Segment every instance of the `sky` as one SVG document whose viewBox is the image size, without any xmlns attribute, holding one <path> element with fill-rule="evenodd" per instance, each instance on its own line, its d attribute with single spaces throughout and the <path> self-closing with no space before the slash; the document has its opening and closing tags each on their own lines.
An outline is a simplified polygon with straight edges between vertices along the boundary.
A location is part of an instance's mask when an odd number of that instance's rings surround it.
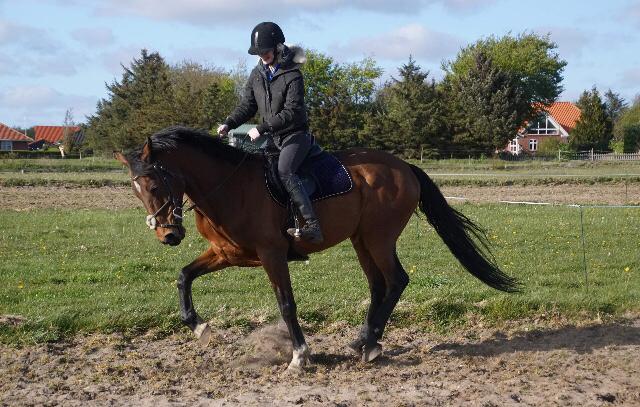
<svg viewBox="0 0 640 407">
<path fill-rule="evenodd" d="M 443 77 L 442 62 L 454 59 L 461 48 L 483 38 L 528 32 L 549 36 L 558 46 L 557 52 L 566 62 L 561 100 L 575 101 L 583 91 L 595 86 L 602 92 L 611 89 L 630 102 L 640 91 L 640 0 L 538 0 L 534 2 L 515 0 L 272 0 L 266 1 L 242 0 L 0 0 L 0 122 L 10 126 L 61 125 L 69 108 L 76 123 L 86 122 L 86 117 L 95 113 L 96 102 L 108 96 L 105 85 L 121 79 L 124 66 L 129 66 L 142 50 L 157 51 L 170 65 L 190 61 L 229 71 L 242 65 L 251 67 L 258 61 L 247 53 L 252 28 L 261 21 L 275 21 L 282 27 L 288 42 L 319 51 L 340 63 L 356 62 L 372 56 L 384 72 L 381 82 L 397 75 L 397 69 L 411 57 L 437 81 Z"/>
</svg>

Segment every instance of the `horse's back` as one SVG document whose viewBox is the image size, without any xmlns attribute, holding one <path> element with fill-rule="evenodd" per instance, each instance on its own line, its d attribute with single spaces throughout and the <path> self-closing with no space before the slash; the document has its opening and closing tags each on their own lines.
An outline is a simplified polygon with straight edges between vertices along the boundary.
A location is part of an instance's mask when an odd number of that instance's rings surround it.
<svg viewBox="0 0 640 407">
<path fill-rule="evenodd" d="M 413 211 L 418 201 L 420 192 L 420 185 L 409 165 L 404 161 L 387 152 L 362 148 L 355 148 L 335 153 L 341 162 L 348 168 L 354 180 L 355 188 L 368 189 L 372 191 L 377 191 L 380 199 L 391 205 L 396 204 L 400 205 L 401 201 L 409 201 Z"/>
</svg>

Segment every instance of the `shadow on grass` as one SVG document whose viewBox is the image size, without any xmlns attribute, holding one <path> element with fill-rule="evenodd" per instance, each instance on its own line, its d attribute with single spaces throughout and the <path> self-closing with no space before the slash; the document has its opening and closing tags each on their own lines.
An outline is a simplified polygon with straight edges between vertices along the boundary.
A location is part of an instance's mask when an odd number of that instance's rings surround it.
<svg viewBox="0 0 640 407">
<path fill-rule="evenodd" d="M 615 323 L 583 327 L 568 326 L 553 330 L 536 330 L 524 333 L 519 333 L 509 338 L 504 333 L 496 333 L 494 337 L 478 343 L 464 343 L 448 342 L 437 345 L 429 350 L 433 353 L 447 353 L 453 356 L 491 356 L 508 353 L 521 352 L 549 351 L 566 349 L 582 353 L 589 353 L 595 350 L 611 346 L 640 345 L 640 319 L 628 324 Z"/>
</svg>

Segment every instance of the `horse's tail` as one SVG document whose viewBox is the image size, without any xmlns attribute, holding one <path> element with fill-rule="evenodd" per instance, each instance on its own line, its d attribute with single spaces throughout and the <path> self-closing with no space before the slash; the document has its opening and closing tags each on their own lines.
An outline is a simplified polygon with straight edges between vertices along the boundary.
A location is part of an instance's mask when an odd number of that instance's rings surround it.
<svg viewBox="0 0 640 407">
<path fill-rule="evenodd" d="M 420 183 L 421 188 L 419 206 L 420 210 L 425 214 L 429 222 L 464 268 L 483 282 L 496 289 L 507 292 L 516 292 L 520 290 L 520 285 L 517 280 L 501 271 L 490 251 L 488 242 L 484 230 L 463 214 L 449 206 L 443 194 L 425 172 L 416 166 L 409 164 Z"/>
</svg>

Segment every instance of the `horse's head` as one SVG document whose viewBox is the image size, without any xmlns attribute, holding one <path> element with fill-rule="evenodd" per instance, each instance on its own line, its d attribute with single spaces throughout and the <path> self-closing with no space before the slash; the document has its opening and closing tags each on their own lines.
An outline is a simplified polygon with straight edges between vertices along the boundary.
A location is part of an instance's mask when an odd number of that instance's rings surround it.
<svg viewBox="0 0 640 407">
<path fill-rule="evenodd" d="M 185 236 L 185 230 L 182 225 L 183 205 L 182 199 L 184 194 L 185 184 L 181 174 L 173 169 L 168 168 L 165 164 L 154 158 L 152 152 L 152 141 L 149 137 L 141 151 L 126 156 L 118 152 L 114 154 L 116 159 L 128 167 L 134 193 L 142 202 L 148 213 L 146 224 L 150 229 L 155 230 L 157 238 L 163 243 L 173 246 L 178 245 Z"/>
</svg>

